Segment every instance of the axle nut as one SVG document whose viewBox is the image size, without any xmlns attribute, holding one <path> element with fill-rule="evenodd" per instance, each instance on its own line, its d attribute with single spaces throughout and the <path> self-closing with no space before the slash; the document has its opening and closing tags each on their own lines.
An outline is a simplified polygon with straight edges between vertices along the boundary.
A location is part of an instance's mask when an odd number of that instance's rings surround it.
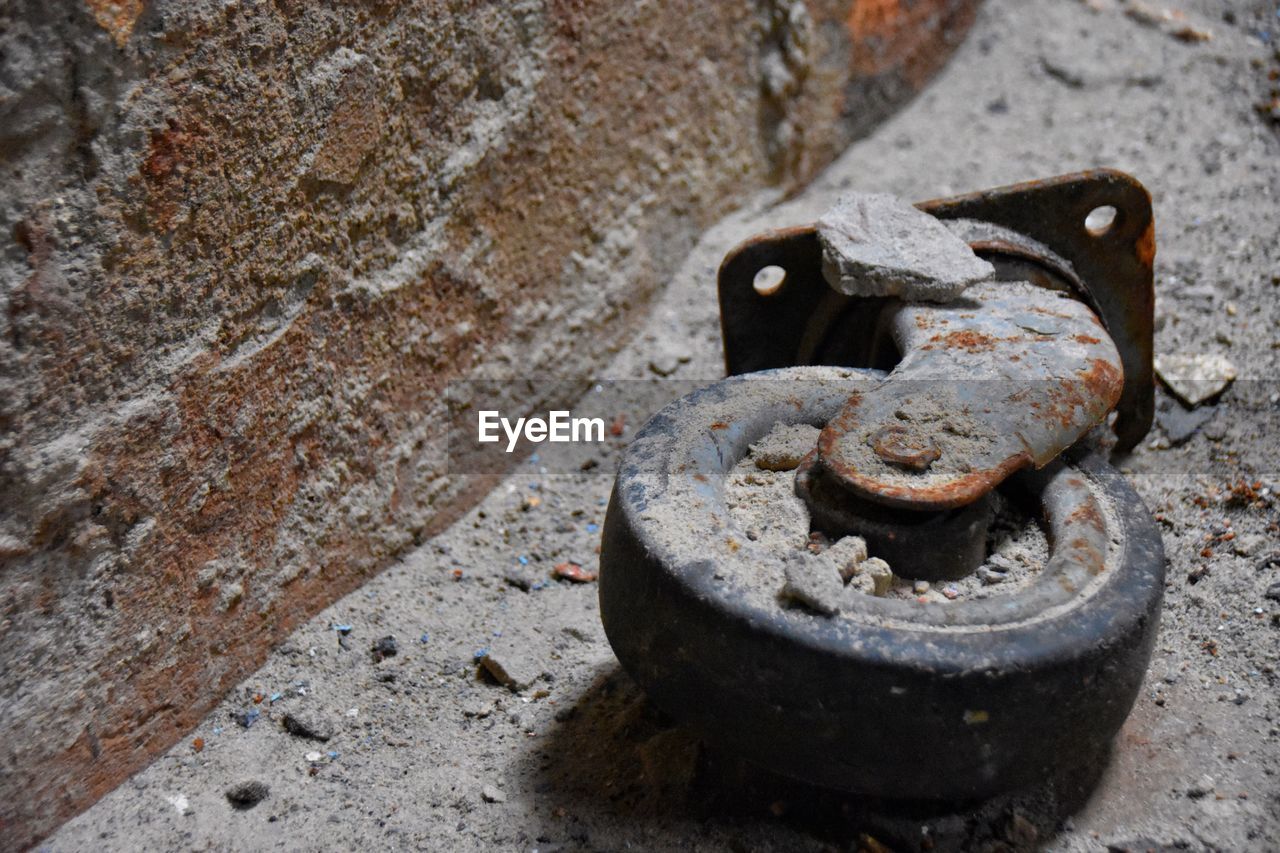
<svg viewBox="0 0 1280 853">
<path fill-rule="evenodd" d="M 924 472 L 942 455 L 934 440 L 899 425 L 890 425 L 882 428 L 871 435 L 867 441 L 880 459 L 885 462 L 915 472 Z"/>
</svg>

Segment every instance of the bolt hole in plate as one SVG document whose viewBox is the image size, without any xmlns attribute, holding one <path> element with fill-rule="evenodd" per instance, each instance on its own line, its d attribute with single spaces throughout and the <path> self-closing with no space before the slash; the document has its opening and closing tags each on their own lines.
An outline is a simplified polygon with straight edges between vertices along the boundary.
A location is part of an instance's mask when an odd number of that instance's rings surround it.
<svg viewBox="0 0 1280 853">
<path fill-rule="evenodd" d="M 752 286 L 756 293 L 763 297 L 771 296 L 779 292 L 786 280 L 786 271 L 782 267 L 774 265 L 763 266 L 755 275 Z"/>
<path fill-rule="evenodd" d="M 1085 218 L 1085 227 L 1093 237 L 1100 237 L 1106 234 L 1112 227 L 1116 220 L 1117 210 L 1113 205 L 1103 205 L 1093 209 Z"/>
<path fill-rule="evenodd" d="M 983 797 L 1041 781 L 1053 771 L 1097 756 L 1119 729 L 1136 697 L 1154 640 L 1165 573 L 1160 538 L 1139 498 L 1113 467 L 1093 456 L 1028 475 L 1024 481 L 1040 501 L 1051 543 L 1050 560 L 1032 584 L 1013 594 L 984 600 L 928 603 L 855 594 L 835 617 L 781 605 L 774 595 L 786 574 L 785 555 L 748 539 L 725 502 L 725 479 L 752 446 L 779 424 L 825 425 L 858 386 L 881 381 L 880 372 L 801 366 L 726 379 L 674 402 L 642 428 L 624 455 L 606 518 L 601 551 L 600 601 L 606 634 L 620 661 L 657 705 L 708 740 L 782 774 L 829 787 L 892 798 L 950 800 Z"/>
</svg>

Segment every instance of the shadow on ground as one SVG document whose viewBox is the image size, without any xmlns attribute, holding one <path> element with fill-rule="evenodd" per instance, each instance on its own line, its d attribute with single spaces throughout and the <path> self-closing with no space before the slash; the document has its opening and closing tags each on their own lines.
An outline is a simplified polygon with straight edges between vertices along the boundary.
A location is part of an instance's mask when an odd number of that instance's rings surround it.
<svg viewBox="0 0 1280 853">
<path fill-rule="evenodd" d="M 648 702 L 640 689 L 616 664 L 601 669 L 591 686 L 558 716 L 562 720 L 540 752 L 535 776 L 538 790 L 585 816 L 639 825 L 681 819 L 729 826 L 771 822 L 784 830 L 812 840 L 813 845 L 872 850 L 957 850 L 1012 851 L 1037 849 L 1051 840 L 1086 802 L 1108 764 L 1108 753 L 1036 788 L 980 802 L 934 803 L 891 801 L 856 796 L 807 785 L 764 770 L 704 744 Z"/>
</svg>

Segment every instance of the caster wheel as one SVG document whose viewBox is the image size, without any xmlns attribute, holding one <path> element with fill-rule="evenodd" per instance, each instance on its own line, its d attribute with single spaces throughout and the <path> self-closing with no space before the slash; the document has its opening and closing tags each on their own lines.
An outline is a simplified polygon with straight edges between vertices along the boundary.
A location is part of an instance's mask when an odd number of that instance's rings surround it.
<svg viewBox="0 0 1280 853">
<path fill-rule="evenodd" d="M 791 557 L 748 536 L 726 501 L 726 479 L 752 446 L 779 424 L 826 425 L 859 383 L 875 383 L 882 373 L 827 367 L 776 369 L 727 379 L 673 402 L 642 427 L 623 459 L 606 517 L 601 550 L 600 605 L 607 636 L 621 663 L 662 710 L 693 728 L 703 739 L 786 776 L 831 788 L 891 798 L 950 800 L 981 798 L 1034 783 L 1095 755 L 1111 741 L 1132 707 L 1152 650 L 1163 589 L 1164 563 L 1160 537 L 1138 495 L 1108 463 L 1092 455 L 1017 476 L 1014 488 L 1042 523 L 1050 553 L 1036 577 L 1018 589 L 978 600 L 930 602 L 852 593 L 836 615 L 786 605 L 779 595 Z"/>
</svg>

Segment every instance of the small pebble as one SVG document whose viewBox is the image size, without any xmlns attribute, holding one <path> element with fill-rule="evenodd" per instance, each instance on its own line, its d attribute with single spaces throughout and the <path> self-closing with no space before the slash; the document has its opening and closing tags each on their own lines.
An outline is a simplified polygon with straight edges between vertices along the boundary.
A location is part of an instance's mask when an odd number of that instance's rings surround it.
<svg viewBox="0 0 1280 853">
<path fill-rule="evenodd" d="M 327 741 L 332 735 L 332 728 L 317 718 L 301 713 L 291 712 L 285 714 L 281 721 L 285 730 L 295 736 L 310 740 Z"/>
<path fill-rule="evenodd" d="M 859 566 L 859 572 L 871 578 L 873 586 L 872 594 L 876 596 L 883 596 L 888 593 L 893 581 L 893 575 L 889 564 L 880 558 L 872 557 L 863 561 Z"/>
<path fill-rule="evenodd" d="M 232 806 L 242 810 L 251 808 L 267 797 L 269 792 L 269 787 L 264 783 L 254 780 L 247 780 L 232 786 L 225 791 L 225 796 Z"/>
<path fill-rule="evenodd" d="M 780 594 L 782 598 L 790 600 L 824 616 L 832 616 L 840 611 L 845 588 L 840 574 L 829 562 L 798 558 L 787 562 L 785 568 L 785 582 Z"/>
<path fill-rule="evenodd" d="M 558 563 L 554 568 L 553 573 L 556 578 L 576 583 L 588 583 L 597 580 L 597 574 L 586 569 L 582 566 L 573 562 Z"/>
<path fill-rule="evenodd" d="M 984 566 L 977 570 L 977 575 L 983 584 L 988 585 L 995 585 L 1004 582 L 1007 578 L 1006 573 Z"/>
<path fill-rule="evenodd" d="M 398 655 L 398 645 L 394 636 L 389 635 L 381 638 L 374 642 L 371 648 L 372 657 L 374 662 L 378 663 L 390 657 Z"/>
<path fill-rule="evenodd" d="M 503 803 L 507 800 L 505 793 L 496 787 L 491 785 L 485 785 L 482 790 L 482 797 L 484 801 L 491 803 Z"/>
<path fill-rule="evenodd" d="M 502 645 L 496 645 L 479 659 L 481 666 L 499 683 L 505 686 L 513 692 L 519 692 L 525 690 L 541 677 L 543 670 L 542 662 L 530 650 L 526 644 L 504 641 Z"/>
</svg>

